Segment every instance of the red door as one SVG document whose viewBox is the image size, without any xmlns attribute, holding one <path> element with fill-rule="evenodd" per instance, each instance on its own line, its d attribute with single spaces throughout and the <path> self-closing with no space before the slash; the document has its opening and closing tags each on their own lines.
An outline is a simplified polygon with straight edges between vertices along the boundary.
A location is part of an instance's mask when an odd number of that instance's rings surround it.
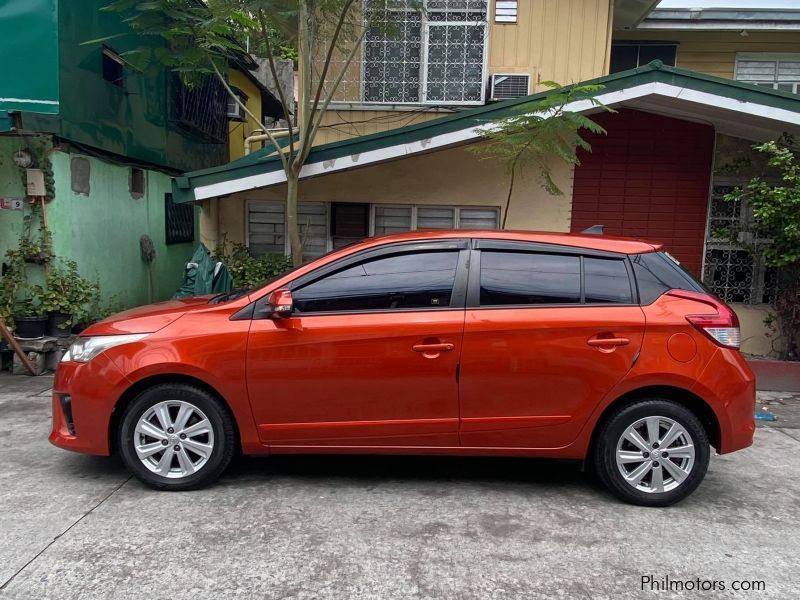
<svg viewBox="0 0 800 600">
<path fill-rule="evenodd" d="M 485 250 L 473 262 L 475 269 L 471 272 L 461 366 L 461 445 L 471 447 L 558 448 L 572 442 L 599 401 L 630 369 L 641 345 L 644 329 L 644 316 L 640 306 L 634 305 L 627 267 L 620 258 L 596 258 L 556 254 Z M 472 290 L 479 280 L 480 290 Z"/>
<path fill-rule="evenodd" d="M 639 237 L 660 241 L 688 269 L 698 276 L 701 270 L 715 135 L 713 127 L 683 120 L 623 108 L 616 114 L 602 114 L 591 117 L 608 130 L 606 135 L 587 135 L 592 148 L 591 153 L 579 150 L 580 166 L 575 169 L 571 229 L 575 233 L 596 224 L 606 225 L 606 234 Z"/>
<path fill-rule="evenodd" d="M 283 445 L 328 446 L 458 446 L 458 387 L 455 373 L 464 329 L 463 284 L 456 285 L 456 279 L 466 281 L 467 254 L 466 243 L 459 242 L 463 250 L 450 241 L 444 244 L 416 244 L 417 249 L 409 253 L 404 245 L 381 249 L 377 255 L 366 259 L 348 258 L 346 266 L 327 268 L 325 276 L 311 275 L 292 285 L 295 313 L 288 319 L 252 321 L 247 354 L 248 392 L 261 439 L 275 449 Z"/>
</svg>

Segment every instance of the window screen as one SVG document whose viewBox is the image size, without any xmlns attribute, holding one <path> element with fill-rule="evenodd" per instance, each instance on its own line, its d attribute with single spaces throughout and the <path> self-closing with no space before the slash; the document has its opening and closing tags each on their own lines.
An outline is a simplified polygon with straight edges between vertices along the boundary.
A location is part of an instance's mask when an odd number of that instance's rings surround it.
<svg viewBox="0 0 800 600">
<path fill-rule="evenodd" d="M 394 255 L 365 262 L 330 275 L 293 291 L 293 298 L 297 310 L 302 313 L 341 311 L 387 310 L 396 309 L 432 309 L 449 307 L 451 298 L 459 251 L 433 251 Z"/>
<path fill-rule="evenodd" d="M 480 304 L 484 306 L 499 305 L 550 304 L 580 303 L 581 293 L 580 257 L 566 255 L 500 251 L 482 251 L 480 270 Z"/>
<path fill-rule="evenodd" d="M 610 74 L 646 65 L 655 60 L 659 60 L 667 66 L 676 66 L 677 48 L 676 43 L 649 43 L 624 42 L 612 44 L 610 59 Z"/>
<path fill-rule="evenodd" d="M 586 303 L 620 303 L 627 304 L 632 303 L 632 292 L 627 268 L 622 260 L 584 257 L 584 294 Z"/>
</svg>

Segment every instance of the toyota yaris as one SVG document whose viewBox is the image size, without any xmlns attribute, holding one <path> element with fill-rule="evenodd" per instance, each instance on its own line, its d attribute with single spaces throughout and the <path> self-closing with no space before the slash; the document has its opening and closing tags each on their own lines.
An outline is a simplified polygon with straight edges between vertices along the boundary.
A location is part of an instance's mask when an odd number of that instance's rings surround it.
<svg viewBox="0 0 800 600">
<path fill-rule="evenodd" d="M 754 431 L 755 380 L 738 350 L 740 336 L 736 314 L 698 283 L 655 243 L 603 236 L 497 231 L 413 232 L 369 239 L 329 254 L 251 290 L 160 303 L 120 313 L 87 329 L 64 355 L 55 380 L 51 442 L 65 449 L 100 455 L 119 452 L 131 473 L 154 489 L 185 490 L 206 486 L 220 476 L 237 450 L 247 454 L 327 453 L 436 454 L 546 457 L 585 460 L 612 492 L 625 501 L 652 506 L 673 505 L 697 488 L 706 472 L 712 447 L 723 455 L 751 445 Z"/>
</svg>

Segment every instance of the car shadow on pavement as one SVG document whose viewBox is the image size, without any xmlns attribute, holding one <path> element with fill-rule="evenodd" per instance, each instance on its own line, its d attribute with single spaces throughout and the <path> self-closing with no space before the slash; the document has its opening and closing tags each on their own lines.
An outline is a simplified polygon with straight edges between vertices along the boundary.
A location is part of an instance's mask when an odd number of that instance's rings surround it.
<svg viewBox="0 0 800 600">
<path fill-rule="evenodd" d="M 525 458 L 490 457 L 406 456 L 378 455 L 276 455 L 268 457 L 239 457 L 230 468 L 225 478 L 228 484 L 238 480 L 263 480 L 296 478 L 310 480 L 345 479 L 349 481 L 361 480 L 365 482 L 388 481 L 430 482 L 453 481 L 519 484 L 542 484 L 548 486 L 574 485 L 591 486 L 595 483 L 591 474 L 583 472 L 579 461 L 571 461 Z"/>
</svg>

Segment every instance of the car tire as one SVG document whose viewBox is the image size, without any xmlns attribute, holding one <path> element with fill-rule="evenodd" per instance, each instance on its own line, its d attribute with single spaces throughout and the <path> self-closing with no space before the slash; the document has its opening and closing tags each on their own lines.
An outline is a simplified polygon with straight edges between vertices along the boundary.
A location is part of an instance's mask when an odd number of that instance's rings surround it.
<svg viewBox="0 0 800 600">
<path fill-rule="evenodd" d="M 128 470 L 141 481 L 154 489 L 176 491 L 199 489 L 212 483 L 223 473 L 230 463 L 236 448 L 236 431 L 231 414 L 219 399 L 202 388 L 186 384 L 164 383 L 144 390 L 127 406 L 121 419 L 118 440 L 121 457 Z"/>
<path fill-rule="evenodd" d="M 701 483 L 706 473 L 710 458 L 710 447 L 704 427 L 695 414 L 679 403 L 664 399 L 645 399 L 621 407 L 606 419 L 598 432 L 594 452 L 595 470 L 600 479 L 615 496 L 629 503 L 652 507 L 670 506 L 689 496 Z"/>
</svg>

